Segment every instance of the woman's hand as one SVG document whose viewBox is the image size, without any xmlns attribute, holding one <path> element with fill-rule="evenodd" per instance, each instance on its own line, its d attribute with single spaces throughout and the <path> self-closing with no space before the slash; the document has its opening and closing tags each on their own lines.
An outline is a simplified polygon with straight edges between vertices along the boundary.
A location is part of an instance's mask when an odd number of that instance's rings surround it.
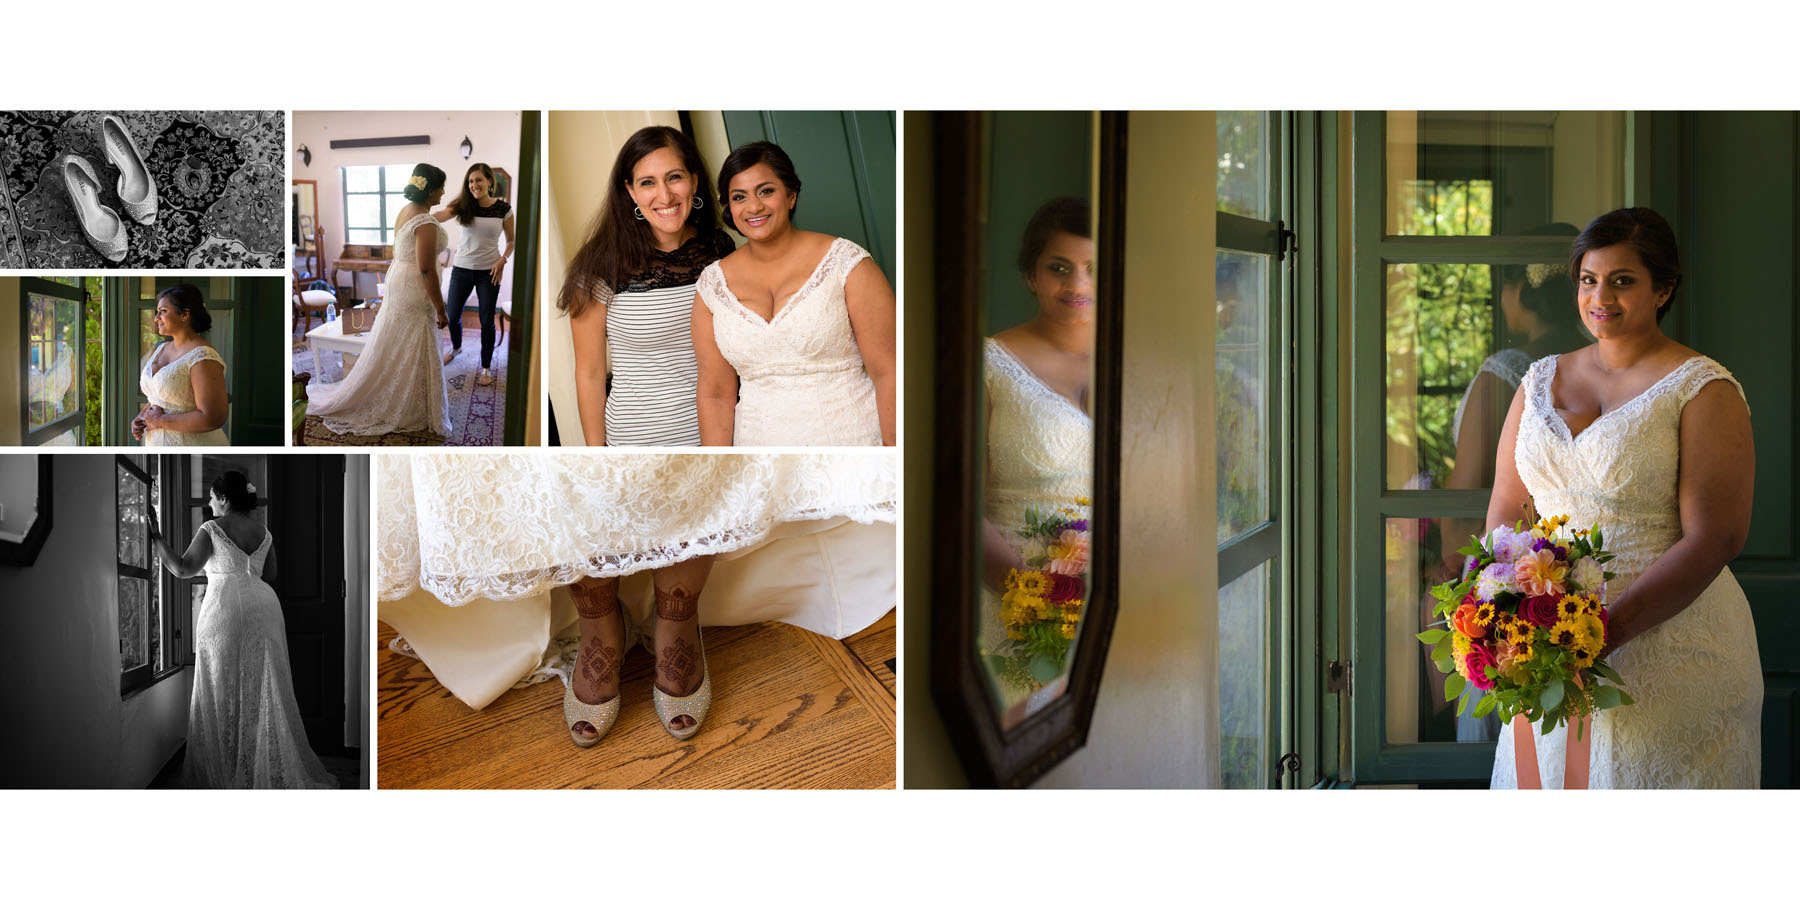
<svg viewBox="0 0 1800 900">
<path fill-rule="evenodd" d="M 504 256 L 489 269 L 492 283 L 496 285 L 501 284 L 507 261 Z"/>
<path fill-rule="evenodd" d="M 166 418 L 166 414 L 161 408 L 154 405 L 147 405 L 140 415 L 138 420 L 142 423 L 140 428 L 136 429 L 141 437 L 147 432 L 162 429 L 167 427 L 163 420 Z"/>
<path fill-rule="evenodd" d="M 441 304 L 436 307 L 436 327 L 440 329 L 448 329 L 450 325 L 446 310 Z"/>
<path fill-rule="evenodd" d="M 146 511 L 148 515 L 148 533 L 149 539 L 153 542 L 161 542 L 163 538 L 160 532 L 159 523 L 154 504 L 146 504 Z"/>
<path fill-rule="evenodd" d="M 130 427 L 133 440 L 142 440 L 145 433 L 144 411 L 148 409 L 148 403 L 145 408 L 140 410 L 139 414 L 131 420 Z"/>
</svg>

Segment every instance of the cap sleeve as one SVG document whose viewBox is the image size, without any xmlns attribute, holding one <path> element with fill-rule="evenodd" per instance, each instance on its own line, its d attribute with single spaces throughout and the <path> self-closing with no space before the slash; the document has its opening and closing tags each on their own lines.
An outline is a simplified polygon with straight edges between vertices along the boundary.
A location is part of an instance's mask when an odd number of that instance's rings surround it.
<svg viewBox="0 0 1800 900">
<path fill-rule="evenodd" d="M 575 273 L 570 276 L 576 292 L 587 294 L 593 301 L 603 304 L 610 304 L 616 295 L 612 288 L 603 280 L 586 273 Z"/>
<path fill-rule="evenodd" d="M 1706 386 L 1717 379 L 1730 382 L 1747 404 L 1747 397 L 1741 384 L 1726 368 L 1710 357 L 1695 357 L 1699 362 L 1692 364 L 1692 369 L 1682 380 L 1679 390 L 1679 404 L 1683 407 Z"/>
</svg>

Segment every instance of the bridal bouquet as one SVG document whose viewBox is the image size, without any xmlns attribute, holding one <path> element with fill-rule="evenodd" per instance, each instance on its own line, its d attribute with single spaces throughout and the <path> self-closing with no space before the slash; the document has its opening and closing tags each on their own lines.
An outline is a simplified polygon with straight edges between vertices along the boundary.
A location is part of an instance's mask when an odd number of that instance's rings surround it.
<svg viewBox="0 0 1800 900">
<path fill-rule="evenodd" d="M 1420 642 L 1433 647 L 1431 657 L 1440 671 L 1448 674 L 1444 699 L 1457 699 L 1457 715 L 1463 714 L 1473 692 L 1482 694 L 1473 711 L 1478 718 L 1498 710 L 1504 722 L 1521 714 L 1548 734 L 1559 724 L 1579 720 L 1597 710 L 1631 704 L 1634 700 L 1618 688 L 1620 676 L 1598 658 L 1606 643 L 1605 581 L 1615 576 L 1603 568 L 1614 556 L 1605 552 L 1600 528 L 1563 531 L 1569 517 L 1556 515 L 1529 528 L 1501 526 L 1461 550 L 1469 558 L 1462 578 L 1436 586 L 1431 592 L 1442 622 L 1418 635 Z"/>
<path fill-rule="evenodd" d="M 1001 675 L 1018 686 L 1034 690 L 1061 676 L 1085 600 L 1089 555 L 1089 538 L 1085 499 L 1078 498 L 1067 505 L 1049 511 L 1027 508 L 1025 526 L 1015 533 L 1025 540 L 1020 552 L 1025 569 L 1009 569 L 1000 603 L 1000 615 L 1006 633 L 1006 643 L 990 652 L 999 659 Z"/>
</svg>

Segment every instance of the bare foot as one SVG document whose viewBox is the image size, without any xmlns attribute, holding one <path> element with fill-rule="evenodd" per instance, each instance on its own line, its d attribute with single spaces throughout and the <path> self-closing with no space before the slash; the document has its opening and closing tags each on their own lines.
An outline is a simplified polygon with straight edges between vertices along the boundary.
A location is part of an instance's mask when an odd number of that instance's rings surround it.
<svg viewBox="0 0 1800 900">
<path fill-rule="evenodd" d="M 460 352 L 460 347 L 453 347 L 443 354 L 442 361 L 445 364 L 449 364 Z"/>
<path fill-rule="evenodd" d="M 477 385 L 486 386 L 493 384 L 495 379 L 490 370 L 484 368 L 479 375 L 476 381 Z"/>
<path fill-rule="evenodd" d="M 624 629 L 617 603 L 617 579 L 587 579 L 570 586 L 579 613 L 580 644 L 573 676 L 573 691 L 577 700 L 589 705 L 605 703 L 618 696 L 620 664 L 624 649 Z M 598 738 L 598 730 L 588 721 L 576 721 L 571 730 L 582 743 Z"/>
<path fill-rule="evenodd" d="M 661 590 L 656 591 L 656 615 L 654 637 L 657 661 L 655 683 L 664 694 L 675 697 L 686 697 L 699 690 L 704 680 L 704 660 L 701 648 L 697 615 L 698 597 L 679 586 L 666 592 Z M 670 720 L 670 726 L 679 731 L 693 727 L 696 723 L 691 716 L 679 715 Z"/>
</svg>

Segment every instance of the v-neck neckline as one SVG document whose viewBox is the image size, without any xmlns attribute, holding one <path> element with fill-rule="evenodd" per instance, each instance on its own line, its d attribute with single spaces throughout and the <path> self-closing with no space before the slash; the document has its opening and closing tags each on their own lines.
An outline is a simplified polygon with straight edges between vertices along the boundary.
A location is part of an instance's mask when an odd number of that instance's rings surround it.
<svg viewBox="0 0 1800 900">
<path fill-rule="evenodd" d="M 771 327 L 793 307 L 799 295 L 811 286 L 831 256 L 841 238 L 834 238 L 827 246 L 827 250 L 813 267 L 800 287 L 788 295 L 787 302 L 777 310 L 773 309 L 770 317 L 766 319 L 744 305 L 730 285 L 721 260 L 718 269 L 722 291 L 737 307 L 754 320 L 765 326 Z"/>
<path fill-rule="evenodd" d="M 1029 380 L 1041 390 L 1053 396 L 1060 401 L 1069 409 L 1091 421 L 1092 417 L 1088 412 L 1046 382 L 998 339 L 991 337 L 987 339 L 1008 360 L 1022 371 Z"/>
<path fill-rule="evenodd" d="M 1602 413 L 1590 422 L 1578 433 L 1574 433 L 1567 420 L 1557 411 L 1562 408 L 1557 405 L 1554 390 L 1561 354 L 1552 357 L 1545 389 L 1545 398 L 1550 414 L 1561 426 L 1564 436 L 1572 443 L 1577 442 L 1607 418 L 1633 405 L 1650 394 L 1695 361 L 1705 357 L 1700 354 L 1696 354 L 1685 359 L 1651 384 L 1622 403 Z"/>
<path fill-rule="evenodd" d="M 263 539 L 259 540 L 255 550 L 245 550 L 231 535 L 229 531 L 219 524 L 218 519 L 210 520 L 213 526 L 225 539 L 233 547 L 239 550 L 241 554 L 248 558 L 261 549 L 267 543 L 271 536 L 265 527 Z"/>
<path fill-rule="evenodd" d="M 174 341 L 166 341 L 159 345 L 150 358 L 150 377 L 154 378 L 187 356 L 208 345 L 202 343 L 182 353 L 159 366 L 156 365 L 156 359 L 163 352 L 163 348 L 172 345 Z"/>
</svg>

